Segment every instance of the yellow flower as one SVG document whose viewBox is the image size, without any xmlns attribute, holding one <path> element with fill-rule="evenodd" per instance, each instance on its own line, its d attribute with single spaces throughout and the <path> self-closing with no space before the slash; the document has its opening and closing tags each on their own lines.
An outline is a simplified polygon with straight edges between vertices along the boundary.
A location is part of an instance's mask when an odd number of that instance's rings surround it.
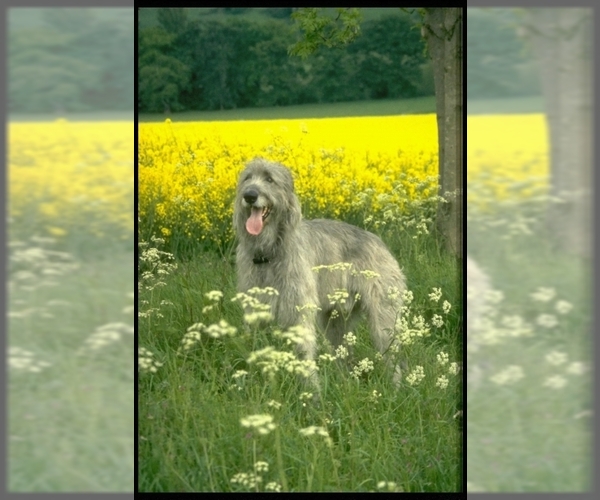
<svg viewBox="0 0 600 500">
<path fill-rule="evenodd" d="M 47 229 L 49 233 L 53 235 L 54 236 L 60 237 L 61 236 L 65 236 L 68 232 L 64 229 L 57 227 L 48 227 Z"/>
<path fill-rule="evenodd" d="M 150 230 L 159 231 L 169 239 L 163 228 L 169 227 L 175 233 L 188 235 L 221 248 L 226 247 L 233 237 L 232 225 L 233 203 L 237 178 L 245 163 L 258 156 L 290 166 L 295 178 L 295 189 L 301 201 L 305 217 L 354 218 L 364 219 L 366 212 L 374 213 L 380 220 L 384 211 L 398 215 L 411 208 L 411 203 L 421 201 L 437 191 L 438 165 L 436 116 L 430 115 L 289 120 L 172 123 L 168 128 L 154 122 L 139 124 L 139 212 L 146 215 L 141 222 L 155 224 Z"/>
</svg>

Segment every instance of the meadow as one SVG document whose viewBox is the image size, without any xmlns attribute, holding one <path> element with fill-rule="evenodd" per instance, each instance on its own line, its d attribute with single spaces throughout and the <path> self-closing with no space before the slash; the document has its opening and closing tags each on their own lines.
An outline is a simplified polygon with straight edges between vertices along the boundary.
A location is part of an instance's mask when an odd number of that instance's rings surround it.
<svg viewBox="0 0 600 500">
<path fill-rule="evenodd" d="M 482 329 L 477 336 L 478 345 L 469 344 L 467 359 L 467 424 L 469 431 L 467 449 L 467 490 L 473 492 L 577 492 L 590 490 L 592 477 L 591 382 L 591 284 L 588 264 L 575 257 L 556 250 L 550 243 L 543 219 L 549 204 L 560 202 L 548 196 L 549 170 L 546 122 L 543 114 L 468 116 L 468 252 L 489 275 L 492 287 Z"/>
<path fill-rule="evenodd" d="M 458 271 L 455 259 L 444 251 L 433 233 L 437 196 L 437 134 L 434 114 L 413 116 L 181 123 L 171 119 L 139 125 L 139 211 L 140 257 L 138 262 L 139 338 L 138 360 L 139 460 L 139 490 L 148 491 L 458 491 L 461 486 L 461 343 L 459 331 L 461 308 L 457 286 Z M 400 387 L 394 386 L 372 345 L 365 323 L 347 335 L 343 348 L 335 351 L 321 341 L 317 363 L 321 390 L 319 396 L 304 382 L 305 366 L 294 354 L 295 331 L 281 331 L 274 325 L 260 329 L 245 321 L 235 292 L 234 239 L 231 226 L 233 197 L 238 172 L 256 155 L 290 166 L 305 217 L 330 217 L 356 224 L 381 236 L 403 268 L 409 282 L 403 310 L 398 311 L 398 339 L 406 365 Z"/>
<path fill-rule="evenodd" d="M 8 123 L 8 178 L 7 351 L 8 382 L 7 441 L 7 489 L 12 492 L 132 492 L 134 475 L 134 429 L 133 248 L 133 122 L 72 122 L 63 119 L 52 122 Z"/>
</svg>

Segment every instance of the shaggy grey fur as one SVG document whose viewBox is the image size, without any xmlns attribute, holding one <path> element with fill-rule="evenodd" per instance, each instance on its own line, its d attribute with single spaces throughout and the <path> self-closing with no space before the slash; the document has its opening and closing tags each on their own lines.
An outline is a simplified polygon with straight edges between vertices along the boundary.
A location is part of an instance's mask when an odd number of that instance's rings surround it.
<svg viewBox="0 0 600 500">
<path fill-rule="evenodd" d="M 279 292 L 279 296 L 262 296 L 261 301 L 271 304 L 271 311 L 278 325 L 283 328 L 302 324 L 308 331 L 305 341 L 297 347 L 306 359 L 314 359 L 316 354 L 316 330 L 323 331 L 334 347 L 341 344 L 344 334 L 351 330 L 360 312 L 367 313 L 373 342 L 382 354 L 390 347 L 397 317 L 400 313 L 401 297 L 405 287 L 405 278 L 396 261 L 379 237 L 344 222 L 323 219 L 303 220 L 290 171 L 282 165 L 257 158 L 249 163 L 239 176 L 234 211 L 234 227 L 238 237 L 237 259 L 238 291 L 246 292 L 253 287 L 273 287 Z M 328 295 L 342 288 L 350 294 L 345 304 L 331 305 Z M 351 269 L 313 271 L 316 266 L 342 263 L 352 263 Z M 371 270 L 380 276 L 368 278 L 359 271 Z M 318 309 L 296 309 L 307 304 L 317 305 Z M 399 292 L 392 298 L 388 293 L 395 288 Z M 400 374 L 397 368 L 394 379 L 399 380 Z"/>
</svg>

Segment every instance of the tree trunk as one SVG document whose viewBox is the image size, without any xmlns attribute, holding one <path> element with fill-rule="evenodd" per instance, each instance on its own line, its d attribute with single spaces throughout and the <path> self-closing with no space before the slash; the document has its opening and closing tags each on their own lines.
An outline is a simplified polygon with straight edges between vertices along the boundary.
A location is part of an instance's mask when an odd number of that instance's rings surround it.
<svg viewBox="0 0 600 500">
<path fill-rule="evenodd" d="M 463 167 L 462 72 L 462 8 L 426 8 L 422 33 L 426 41 L 433 66 L 436 100 L 439 152 L 440 194 L 447 202 L 440 204 L 436 223 L 438 232 L 442 237 L 447 249 L 460 257 L 462 253 L 462 227 L 463 193 L 462 189 Z"/>
<path fill-rule="evenodd" d="M 592 67 L 592 10 L 581 8 L 533 8 L 527 10 L 526 32 L 533 44 L 533 49 L 539 64 L 549 132 L 551 195 L 563 199 L 561 203 L 551 203 L 547 213 L 547 222 L 554 244 L 561 250 L 583 257 L 590 256 L 592 227 L 591 221 L 592 111 L 591 99 Z"/>
</svg>

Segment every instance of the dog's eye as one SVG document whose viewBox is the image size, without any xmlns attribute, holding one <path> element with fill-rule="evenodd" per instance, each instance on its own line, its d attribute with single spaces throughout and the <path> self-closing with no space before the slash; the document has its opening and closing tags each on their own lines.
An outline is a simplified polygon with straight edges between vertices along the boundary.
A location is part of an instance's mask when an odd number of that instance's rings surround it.
<svg viewBox="0 0 600 500">
<path fill-rule="evenodd" d="M 272 183 L 273 181 L 272 176 L 271 178 L 270 176 L 266 178 L 266 180 L 268 183 Z"/>
</svg>

